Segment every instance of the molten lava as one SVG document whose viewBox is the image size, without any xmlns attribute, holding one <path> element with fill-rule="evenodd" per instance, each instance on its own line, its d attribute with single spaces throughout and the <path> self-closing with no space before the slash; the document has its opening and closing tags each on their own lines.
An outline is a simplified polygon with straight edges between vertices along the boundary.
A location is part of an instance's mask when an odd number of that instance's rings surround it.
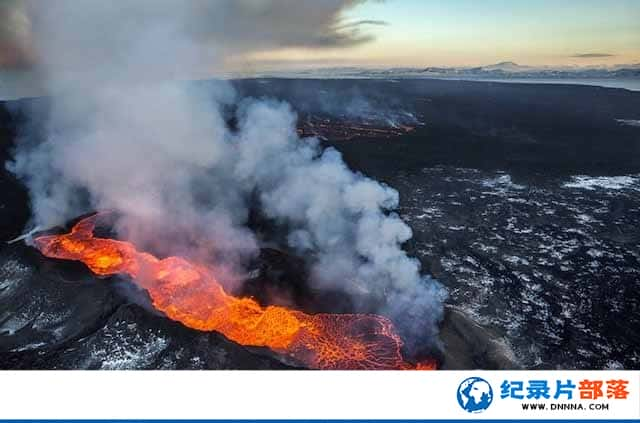
<svg viewBox="0 0 640 423">
<path fill-rule="evenodd" d="M 82 261 L 96 274 L 105 276 L 125 273 L 137 284 L 148 291 L 154 306 L 169 317 L 193 329 L 218 332 L 235 342 L 246 346 L 267 347 L 309 368 L 322 369 L 435 369 L 435 363 L 429 360 L 415 365 L 404 361 L 401 352 L 402 342 L 389 319 L 381 316 L 364 314 L 309 314 L 279 306 L 262 306 L 250 298 L 238 298 L 228 294 L 217 281 L 210 269 L 178 257 L 159 259 L 150 254 L 138 251 L 133 244 L 117 240 L 93 237 L 97 214 L 79 221 L 68 234 L 44 236 L 35 239 L 36 246 L 46 257 Z"/>
</svg>

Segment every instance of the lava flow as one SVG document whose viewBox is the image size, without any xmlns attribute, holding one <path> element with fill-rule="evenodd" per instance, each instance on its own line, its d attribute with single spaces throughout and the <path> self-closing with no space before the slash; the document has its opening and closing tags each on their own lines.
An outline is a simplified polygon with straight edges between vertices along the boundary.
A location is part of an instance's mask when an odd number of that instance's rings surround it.
<svg viewBox="0 0 640 423">
<path fill-rule="evenodd" d="M 93 215 L 78 222 L 68 234 L 41 236 L 35 239 L 36 246 L 46 257 L 82 261 L 96 274 L 105 276 L 119 274 L 126 274 L 138 285 L 148 291 L 154 306 L 169 317 L 193 329 L 218 332 L 235 342 L 245 346 L 266 347 L 309 368 L 322 369 L 435 369 L 435 363 L 430 360 L 416 364 L 406 363 L 401 354 L 402 342 L 390 320 L 382 316 L 366 314 L 308 314 L 280 306 L 262 306 L 250 298 L 238 298 L 226 293 L 210 269 L 178 257 L 159 259 L 152 255 L 138 250 L 129 242 L 95 237 L 93 233 L 98 215 Z"/>
</svg>

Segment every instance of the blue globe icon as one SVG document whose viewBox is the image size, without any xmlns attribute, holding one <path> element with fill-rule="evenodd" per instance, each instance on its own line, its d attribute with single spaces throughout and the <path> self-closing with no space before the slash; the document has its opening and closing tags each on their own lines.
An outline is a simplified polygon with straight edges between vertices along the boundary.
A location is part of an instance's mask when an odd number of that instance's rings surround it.
<svg viewBox="0 0 640 423">
<path fill-rule="evenodd" d="M 471 377 L 464 380 L 459 386 L 457 392 L 457 399 L 460 407 L 470 413 L 479 413 L 484 411 L 489 407 L 493 400 L 493 391 L 490 384 L 485 379 L 478 377 Z"/>
</svg>

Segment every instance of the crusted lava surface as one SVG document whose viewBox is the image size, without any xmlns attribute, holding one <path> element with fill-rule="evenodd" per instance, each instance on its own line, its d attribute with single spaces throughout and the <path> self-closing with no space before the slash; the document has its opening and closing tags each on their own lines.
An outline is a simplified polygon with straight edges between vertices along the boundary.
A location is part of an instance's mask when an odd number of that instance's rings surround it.
<svg viewBox="0 0 640 423">
<path fill-rule="evenodd" d="M 299 120 L 297 132 L 302 137 L 318 137 L 325 140 L 337 140 L 341 141 L 350 140 L 361 138 L 372 138 L 389 139 L 410 133 L 416 128 L 408 123 L 387 123 L 375 121 L 368 121 L 356 120 L 345 117 L 339 118 L 310 115 L 304 118 Z"/>
</svg>

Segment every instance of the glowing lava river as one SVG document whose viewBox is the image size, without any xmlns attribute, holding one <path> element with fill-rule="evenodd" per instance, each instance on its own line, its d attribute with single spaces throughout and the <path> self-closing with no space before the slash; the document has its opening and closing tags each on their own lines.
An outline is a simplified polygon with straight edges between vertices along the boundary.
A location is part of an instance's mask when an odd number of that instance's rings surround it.
<svg viewBox="0 0 640 423">
<path fill-rule="evenodd" d="M 154 307 L 170 318 L 196 330 L 219 332 L 232 341 L 245 346 L 266 347 L 306 367 L 316 369 L 435 369 L 435 363 L 430 360 L 413 365 L 404 360 L 401 353 L 402 342 L 391 321 L 382 316 L 366 314 L 308 314 L 280 306 L 262 306 L 251 298 L 238 298 L 226 293 L 210 269 L 178 257 L 169 257 L 162 259 L 138 250 L 129 242 L 95 237 L 93 233 L 98 215 L 93 215 L 78 222 L 68 234 L 40 236 L 35 239 L 36 246 L 47 257 L 84 262 L 96 275 L 107 276 L 120 274 L 129 276 L 135 283 L 149 293 Z"/>
</svg>

